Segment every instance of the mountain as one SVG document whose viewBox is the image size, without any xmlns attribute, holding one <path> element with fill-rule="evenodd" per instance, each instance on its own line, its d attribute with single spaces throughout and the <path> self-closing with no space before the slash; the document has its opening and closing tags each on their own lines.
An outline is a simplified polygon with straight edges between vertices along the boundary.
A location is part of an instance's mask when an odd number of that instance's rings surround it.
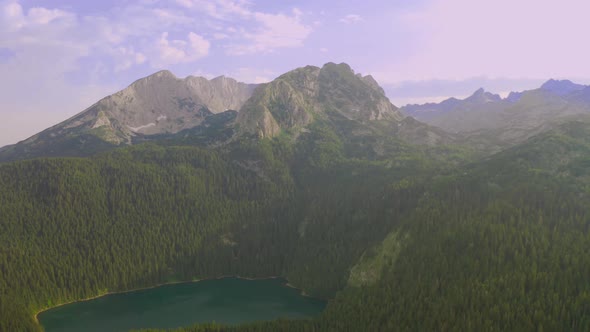
<svg viewBox="0 0 590 332">
<path fill-rule="evenodd" d="M 75 116 L 12 146 L 5 147 L 0 150 L 0 159 L 19 159 L 42 156 L 88 155 L 120 145 L 132 144 L 135 139 L 153 135 L 174 134 L 200 125 L 209 116 L 231 110 L 239 110 L 255 89 L 256 85 L 241 83 L 231 78 L 221 76 L 210 80 L 200 77 L 190 76 L 181 80 L 168 71 L 162 71 L 138 80 L 125 89 L 104 98 Z"/>
<path fill-rule="evenodd" d="M 512 102 L 516 102 L 521 98 L 522 94 L 522 92 L 513 92 L 513 91 L 509 93 L 509 95 L 504 99 L 507 101 Z"/>
<path fill-rule="evenodd" d="M 502 99 L 499 95 L 490 93 L 490 92 L 485 91 L 483 88 L 479 88 L 481 89 L 476 90 L 472 95 L 463 101 L 475 104 L 484 104 L 492 102 L 500 102 Z"/>
<path fill-rule="evenodd" d="M 439 103 L 430 103 L 422 105 L 408 105 L 401 108 L 401 112 L 418 120 L 454 133 L 474 130 L 484 128 L 488 125 L 486 120 L 482 119 L 482 113 L 484 117 L 493 118 L 495 114 L 507 106 L 509 102 L 503 100 L 499 95 L 488 92 L 481 87 L 470 96 L 462 100 L 454 98 L 450 98 Z"/>
<path fill-rule="evenodd" d="M 549 80 L 537 89 L 520 92 L 512 92 L 507 98 L 503 99 L 496 95 L 486 93 L 481 89 L 477 91 L 470 97 L 463 100 L 449 99 L 438 104 L 410 105 L 404 107 L 400 110 L 407 115 L 446 131 L 462 135 L 465 140 L 469 140 L 480 149 L 487 149 L 491 151 L 497 151 L 525 140 L 573 117 L 590 113 L 590 88 L 585 86 L 566 81 Z"/>
<path fill-rule="evenodd" d="M 485 109 L 508 105 L 496 112 L 497 119 L 510 119 L 509 123 L 488 122 L 490 129 L 456 135 L 402 115 L 370 76 L 358 75 L 348 65 L 329 63 L 320 68 L 311 66 L 295 69 L 266 84 L 255 87 L 249 98 L 215 103 L 196 93 L 189 95 L 202 112 L 193 111 L 193 125 L 159 123 L 148 103 L 126 116 L 119 99 L 92 113 L 87 111 L 39 135 L 54 157 L 0 163 L 0 331 L 42 331 L 34 315 L 50 307 L 101 295 L 178 281 L 235 276 L 257 278 L 280 276 L 312 296 L 329 299 L 324 313 L 310 320 L 287 319 L 232 326 L 209 324 L 177 329 L 180 331 L 590 331 L 590 254 L 590 116 L 580 116 L 587 93 L 586 88 L 561 96 L 544 88 L 523 92 L 516 101 L 499 100 L 498 96 L 480 90 L 465 100 L 449 99 L 446 104 L 485 120 Z M 188 83 L 163 71 L 136 91 L 147 91 L 164 97 L 148 96 L 152 105 L 176 105 L 167 116 L 185 119 L 188 112 L 172 99 L 189 93 Z M 93 138 L 86 146 L 104 144 L 102 152 L 80 157 L 80 151 L 65 144 Z M 96 123 L 125 139 L 117 142 L 91 132 Z M 461 137 L 486 153 L 483 157 L 461 143 Z M 495 154 L 488 151 L 489 145 L 512 141 Z M 559 122 L 546 122 L 556 113 L 565 113 Z M 121 121 L 136 129 L 126 135 Z M 64 159 L 64 151 L 79 157 Z M 238 109 L 224 111 L 235 101 Z M 449 106 L 447 115 L 459 114 Z"/>
<path fill-rule="evenodd" d="M 296 131 L 311 123 L 314 119 L 325 118 L 328 111 L 335 111 L 350 120 L 363 122 L 386 119 L 396 121 L 402 120 L 403 116 L 395 106 L 391 104 L 385 95 L 383 90 L 372 77 L 357 74 L 346 64 L 340 64 L 328 63 L 321 68 L 312 66 L 297 69 L 282 75 L 268 84 L 264 84 L 257 88 L 252 97 L 243 107 L 238 118 L 237 123 L 241 132 L 264 137 L 271 137 L 277 135 L 281 130 Z"/>
<path fill-rule="evenodd" d="M 458 164 L 397 141 L 397 150 L 379 160 L 349 151 L 359 137 L 364 142 L 382 137 L 347 135 L 380 123 L 402 126 L 413 117 L 396 122 L 370 121 L 366 124 L 328 111 L 327 118 L 314 121 L 295 139 L 287 134 L 261 139 L 243 138 L 225 146 L 202 148 L 187 144 L 165 145 L 156 141 L 118 148 L 95 156 L 80 158 L 41 158 L 0 164 L 0 331 L 41 331 L 33 316 L 40 310 L 107 293 L 153 286 L 162 283 L 234 275 L 253 277 L 281 276 L 310 295 L 330 299 L 324 313 L 310 320 L 287 319 L 234 326 L 203 325 L 181 328 L 177 331 L 500 331 L 587 331 L 590 327 L 588 316 L 590 285 L 587 280 L 589 266 L 590 174 L 590 122 L 575 120 L 556 127 L 504 151 L 473 162 Z"/>
<path fill-rule="evenodd" d="M 281 133 L 287 133 L 295 138 L 308 131 L 307 127 L 316 122 L 329 122 L 337 118 L 348 121 L 358 128 L 342 135 L 355 136 L 383 136 L 392 135 L 409 143 L 430 146 L 449 143 L 454 140 L 451 135 L 416 121 L 402 121 L 404 117 L 397 107 L 392 104 L 374 78 L 356 73 L 346 64 L 328 63 L 321 67 L 308 66 L 285 73 L 269 83 L 257 85 L 245 84 L 223 76 L 209 80 L 199 77 L 177 78 L 169 71 L 162 71 L 137 81 L 125 89 L 101 100 L 81 113 L 22 142 L 0 149 L 0 161 L 4 161 L 46 156 L 86 156 L 118 147 L 150 141 L 161 141 L 165 139 L 200 145 L 215 145 L 228 143 L 241 137 L 271 138 Z M 382 141 L 377 141 L 371 149 L 381 150 Z M 484 94 L 481 98 L 490 97 Z"/>
<path fill-rule="evenodd" d="M 346 64 L 328 63 L 321 67 L 309 66 L 293 70 L 266 84 L 261 84 L 239 112 L 236 122 L 236 132 L 240 135 L 259 138 L 274 137 L 282 133 L 304 140 L 309 136 L 313 136 L 313 128 L 321 128 L 331 134 L 347 147 L 348 156 L 376 159 L 382 159 L 399 150 L 402 145 L 433 147 L 455 143 L 457 139 L 453 135 L 410 118 L 405 118 L 398 108 L 391 103 L 373 77 L 356 73 Z"/>
<path fill-rule="evenodd" d="M 587 87 L 586 86 L 574 83 L 569 80 L 558 80 L 550 79 L 541 86 L 540 89 L 545 90 L 560 96 L 565 96 L 574 92 L 579 91 Z"/>
<path fill-rule="evenodd" d="M 577 90 L 573 92 L 568 95 L 568 99 L 570 102 L 577 103 L 585 105 L 590 105 L 590 86 L 586 86 L 585 88 L 578 90 Z"/>
<path fill-rule="evenodd" d="M 168 133 L 176 133 L 184 129 L 196 127 L 209 115 L 216 114 L 229 110 L 239 110 L 244 103 L 251 95 L 256 85 L 240 83 L 233 79 L 222 76 L 210 80 L 200 77 L 190 76 L 184 79 L 178 79 L 170 71 L 161 71 L 135 82 L 125 89 L 101 100 L 81 113 L 51 129 L 50 136 L 69 135 L 73 130 L 82 131 L 100 130 L 98 137 L 115 144 L 130 143 L 132 137 L 138 134 L 149 135 Z"/>
</svg>

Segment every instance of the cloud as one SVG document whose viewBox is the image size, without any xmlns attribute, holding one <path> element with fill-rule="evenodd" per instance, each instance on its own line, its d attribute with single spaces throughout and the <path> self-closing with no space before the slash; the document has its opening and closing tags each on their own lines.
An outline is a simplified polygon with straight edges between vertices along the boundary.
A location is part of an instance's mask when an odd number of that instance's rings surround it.
<svg viewBox="0 0 590 332">
<path fill-rule="evenodd" d="M 147 59 L 146 55 L 140 52 L 136 52 L 133 47 L 119 47 L 113 50 L 114 56 L 119 59 L 116 64 L 114 68 L 114 72 L 117 73 L 126 70 L 135 65 L 139 65 L 145 63 Z"/>
<path fill-rule="evenodd" d="M 222 33 L 214 33 L 213 36 L 214 39 L 219 40 L 225 39 L 229 38 L 229 35 Z"/>
<path fill-rule="evenodd" d="M 224 27 L 226 33 L 216 32 L 212 38 L 216 40 L 228 40 L 224 47 L 229 55 L 240 55 L 260 53 L 269 53 L 281 48 L 287 48 L 300 47 L 312 31 L 311 26 L 302 23 L 303 12 L 297 8 L 293 8 L 290 13 L 271 13 L 251 10 L 249 1 L 223 0 L 176 0 L 177 4 L 191 11 L 204 14 L 210 19 L 218 21 L 225 25 L 230 23 L 235 26 Z"/>
<path fill-rule="evenodd" d="M 272 53 L 279 49 L 301 47 L 312 31 L 312 27 L 305 23 L 306 14 L 297 8 L 282 12 L 261 11 L 245 0 L 153 0 L 121 1 L 114 7 L 99 11 L 87 11 L 82 15 L 63 5 L 30 6 L 30 1 L 0 0 L 0 68 L 3 78 L 0 82 L 0 89 L 3 93 L 1 105 L 4 114 L 10 113 L 13 119 L 3 117 L 1 133 L 9 132 L 9 128 L 19 127 L 22 134 L 10 136 L 22 139 L 81 110 L 105 95 L 123 87 L 130 81 L 155 69 L 172 67 L 181 68 L 186 72 L 194 72 L 194 64 L 202 61 L 208 65 L 213 52 L 224 52 L 218 56 Z M 262 70 L 240 70 L 235 77 L 248 82 L 264 82 L 275 76 L 273 72 Z M 33 117 L 40 122 L 28 126 L 20 126 L 16 117 Z M 0 146 L 15 141 L 8 141 L 8 136 L 0 137 Z M 36 115 L 44 110 L 46 116 Z M 50 124 L 47 119 L 57 119 Z"/>
<path fill-rule="evenodd" d="M 186 40 L 168 40 L 168 32 L 163 32 L 158 40 L 157 40 L 155 48 L 157 59 L 152 59 L 152 62 L 157 66 L 163 67 L 169 65 L 183 63 L 192 62 L 208 55 L 210 47 L 210 42 L 201 36 L 193 32 L 189 32 Z"/>
<path fill-rule="evenodd" d="M 562 2 L 529 0 L 512 1 L 508 0 L 486 1 L 458 0 L 433 0 L 425 6 L 418 7 L 401 18 L 405 26 L 411 30 L 413 51 L 405 60 L 383 66 L 388 68 L 380 78 L 395 81 L 413 79 L 427 80 L 435 78 L 462 79 L 469 77 L 483 75 L 514 78 L 527 77 L 531 78 L 568 77 L 590 77 L 590 67 L 580 67 L 590 56 L 590 44 L 581 42 L 580 32 L 590 30 L 590 22 L 585 14 L 590 12 L 590 3 L 585 0 L 566 0 Z"/>
<path fill-rule="evenodd" d="M 252 83 L 264 83 L 272 81 L 276 77 L 277 73 L 271 70 L 267 69 L 260 69 L 249 67 L 241 67 L 234 71 L 229 73 L 229 76 L 241 82 Z"/>
<path fill-rule="evenodd" d="M 193 76 L 199 77 L 203 77 L 210 80 L 211 79 L 215 77 L 216 77 L 216 75 L 206 72 L 202 71 L 204 70 L 199 69 L 199 70 L 193 72 L 192 75 Z"/>
<path fill-rule="evenodd" d="M 47 24 L 57 19 L 71 17 L 74 15 L 63 10 L 55 9 L 50 9 L 35 7 L 28 10 L 28 18 L 30 23 L 37 24 Z"/>
<path fill-rule="evenodd" d="M 249 2 L 245 1 L 225 0 L 176 0 L 175 2 L 179 5 L 187 9 L 190 9 L 202 12 L 213 18 L 224 20 L 230 19 L 233 16 L 249 17 L 253 14 L 247 7 Z"/>
<path fill-rule="evenodd" d="M 280 48 L 292 48 L 301 46 L 312 31 L 311 27 L 301 22 L 301 12 L 295 9 L 292 15 L 278 14 L 270 14 L 258 12 L 253 13 L 253 19 L 261 26 L 254 31 L 242 31 L 242 36 L 246 42 L 227 46 L 228 53 L 232 55 L 240 55 L 258 53 L 268 53 Z"/>
<path fill-rule="evenodd" d="M 46 25 L 60 19 L 74 19 L 76 15 L 70 12 L 58 9 L 48 9 L 40 7 L 34 7 L 25 12 L 21 4 L 15 1 L 7 1 L 9 2 L 0 3 L 1 9 L 1 15 L 2 19 L 0 23 L 0 29 L 14 31 L 30 27 Z"/>
<path fill-rule="evenodd" d="M 341 22 L 347 24 L 352 24 L 357 23 L 363 21 L 363 19 L 360 15 L 354 14 L 349 14 L 339 20 Z"/>
</svg>

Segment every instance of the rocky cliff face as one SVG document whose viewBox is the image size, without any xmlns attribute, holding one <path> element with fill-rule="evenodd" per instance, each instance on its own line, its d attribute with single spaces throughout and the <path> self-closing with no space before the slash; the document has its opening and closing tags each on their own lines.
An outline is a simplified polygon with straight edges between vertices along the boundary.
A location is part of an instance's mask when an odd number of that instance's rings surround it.
<svg viewBox="0 0 590 332">
<path fill-rule="evenodd" d="M 255 85 L 240 83 L 233 79 L 221 76 L 210 80 L 200 77 L 188 77 L 184 79 L 178 79 L 170 71 L 161 71 L 135 82 L 125 89 L 101 100 L 81 113 L 49 129 L 51 137 L 84 133 L 91 133 L 110 143 L 116 144 L 129 143 L 135 134 L 150 135 L 168 133 L 175 133 L 199 125 L 207 116 L 225 111 L 229 109 L 234 110 L 240 109 L 253 92 Z M 37 139 L 37 135 L 24 142 Z"/>
<path fill-rule="evenodd" d="M 271 137 L 277 135 L 281 129 L 293 129 L 304 126 L 313 121 L 315 102 L 318 92 L 318 77 L 320 68 L 310 66 L 294 70 L 283 75 L 271 82 L 258 87 L 251 98 L 245 104 L 239 112 L 237 123 L 241 133 L 255 135 L 259 137 Z"/>
<path fill-rule="evenodd" d="M 161 71 L 135 82 L 125 89 L 102 99 L 81 113 L 18 144 L 0 149 L 0 160 L 10 160 L 44 156 L 75 156 L 88 155 L 124 144 L 131 144 L 164 138 L 189 140 L 191 135 L 209 136 L 201 139 L 219 144 L 246 135 L 260 138 L 273 137 L 282 132 L 291 133 L 295 139 L 315 120 L 348 121 L 361 129 L 351 135 L 363 131 L 371 135 L 375 134 L 371 128 L 377 122 L 386 121 L 395 127 L 404 118 L 398 109 L 386 97 L 383 90 L 372 77 L 357 74 L 346 64 L 328 63 L 322 67 L 306 66 L 286 73 L 269 83 L 258 85 L 244 84 L 223 76 L 209 80 L 199 77 L 178 78 L 168 71 Z M 222 115 L 232 113 L 229 117 Z"/>
<path fill-rule="evenodd" d="M 237 124 L 241 133 L 251 134 L 261 137 L 271 137 L 276 135 L 282 130 L 293 132 L 301 129 L 315 119 L 326 116 L 326 112 L 331 111 L 337 112 L 349 119 L 363 122 L 384 119 L 400 120 L 404 118 L 396 107 L 390 103 L 383 91 L 372 77 L 356 74 L 347 64 L 340 64 L 328 63 L 321 68 L 310 66 L 296 69 L 281 76 L 269 83 L 258 87 L 249 101 L 243 106 L 238 117 Z"/>
</svg>

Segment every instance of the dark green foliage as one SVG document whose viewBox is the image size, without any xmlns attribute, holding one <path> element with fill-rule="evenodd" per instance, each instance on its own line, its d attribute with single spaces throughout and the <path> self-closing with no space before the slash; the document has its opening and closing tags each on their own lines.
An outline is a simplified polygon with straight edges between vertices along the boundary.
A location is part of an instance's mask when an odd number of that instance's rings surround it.
<svg viewBox="0 0 590 332">
<path fill-rule="evenodd" d="M 107 142 L 93 134 L 84 134 L 73 137 L 65 136 L 58 139 L 54 139 L 44 132 L 38 134 L 35 144 L 27 145 L 14 145 L 3 147 L 0 151 L 0 162 L 26 159 L 36 157 L 40 155 L 51 157 L 78 156 L 90 156 L 97 153 L 114 149 L 116 145 Z M 52 144 L 45 144 L 49 139 Z"/>
<path fill-rule="evenodd" d="M 223 242 L 221 237 L 230 226 L 244 220 L 264 220 L 274 201 L 283 201 L 284 192 L 274 183 L 223 159 L 218 154 L 194 148 L 167 148 L 145 145 L 127 149 L 122 149 L 93 159 L 57 159 L 35 160 L 0 166 L 0 244 L 0 268 L 3 272 L 0 281 L 0 299 L 9 303 L 23 303 L 28 309 L 28 313 L 56 304 L 97 295 L 101 293 L 147 286 L 167 281 L 190 279 L 207 275 L 207 268 L 193 261 L 201 251 L 203 241 Z"/>
<path fill-rule="evenodd" d="M 418 149 L 385 137 L 349 136 L 360 127 L 356 121 L 333 118 L 316 122 L 295 141 L 286 134 L 271 140 L 234 142 L 222 150 L 205 150 L 193 147 L 146 144 L 80 159 L 42 159 L 0 165 L 0 331 L 23 331 L 39 329 L 31 317 L 38 309 L 111 291 L 126 290 L 171 281 L 230 275 L 257 277 L 280 275 L 310 294 L 330 299 L 326 311 L 314 320 L 261 322 L 232 328 L 208 323 L 175 331 L 439 331 L 456 330 L 581 331 L 590 330 L 590 200 L 588 160 L 590 130 L 586 124 L 571 123 L 483 161 L 453 169 L 464 153 L 460 148 Z M 382 262 L 382 274 L 359 287 L 348 284 L 350 270 L 364 259 L 377 255 L 379 246 L 393 231 L 400 236 L 399 254 L 391 261 Z M 381 155 L 366 151 L 378 142 L 389 152 Z"/>
</svg>

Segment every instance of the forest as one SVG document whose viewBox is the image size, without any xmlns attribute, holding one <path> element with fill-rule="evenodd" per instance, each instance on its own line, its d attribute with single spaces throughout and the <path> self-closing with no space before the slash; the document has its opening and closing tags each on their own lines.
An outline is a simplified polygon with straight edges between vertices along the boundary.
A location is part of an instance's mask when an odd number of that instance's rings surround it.
<svg viewBox="0 0 590 332">
<path fill-rule="evenodd" d="M 590 179 L 590 124 L 571 122 L 497 154 L 476 161 L 469 150 L 458 146 L 433 148 L 419 147 L 393 140 L 386 142 L 387 155 L 366 154 L 372 142 L 350 138 L 342 125 L 318 121 L 312 125 L 308 134 L 295 140 L 287 134 L 271 139 L 237 141 L 223 147 L 208 149 L 172 141 L 140 144 L 82 158 L 44 158 L 0 164 L 0 331 L 39 331 L 43 328 L 33 319 L 37 312 L 55 305 L 102 294 L 176 281 L 231 275 L 254 277 L 280 276 L 312 295 L 329 299 L 324 313 L 311 320 L 281 320 L 236 326 L 203 324 L 174 331 L 453 331 L 457 330 L 590 331 Z"/>
</svg>

